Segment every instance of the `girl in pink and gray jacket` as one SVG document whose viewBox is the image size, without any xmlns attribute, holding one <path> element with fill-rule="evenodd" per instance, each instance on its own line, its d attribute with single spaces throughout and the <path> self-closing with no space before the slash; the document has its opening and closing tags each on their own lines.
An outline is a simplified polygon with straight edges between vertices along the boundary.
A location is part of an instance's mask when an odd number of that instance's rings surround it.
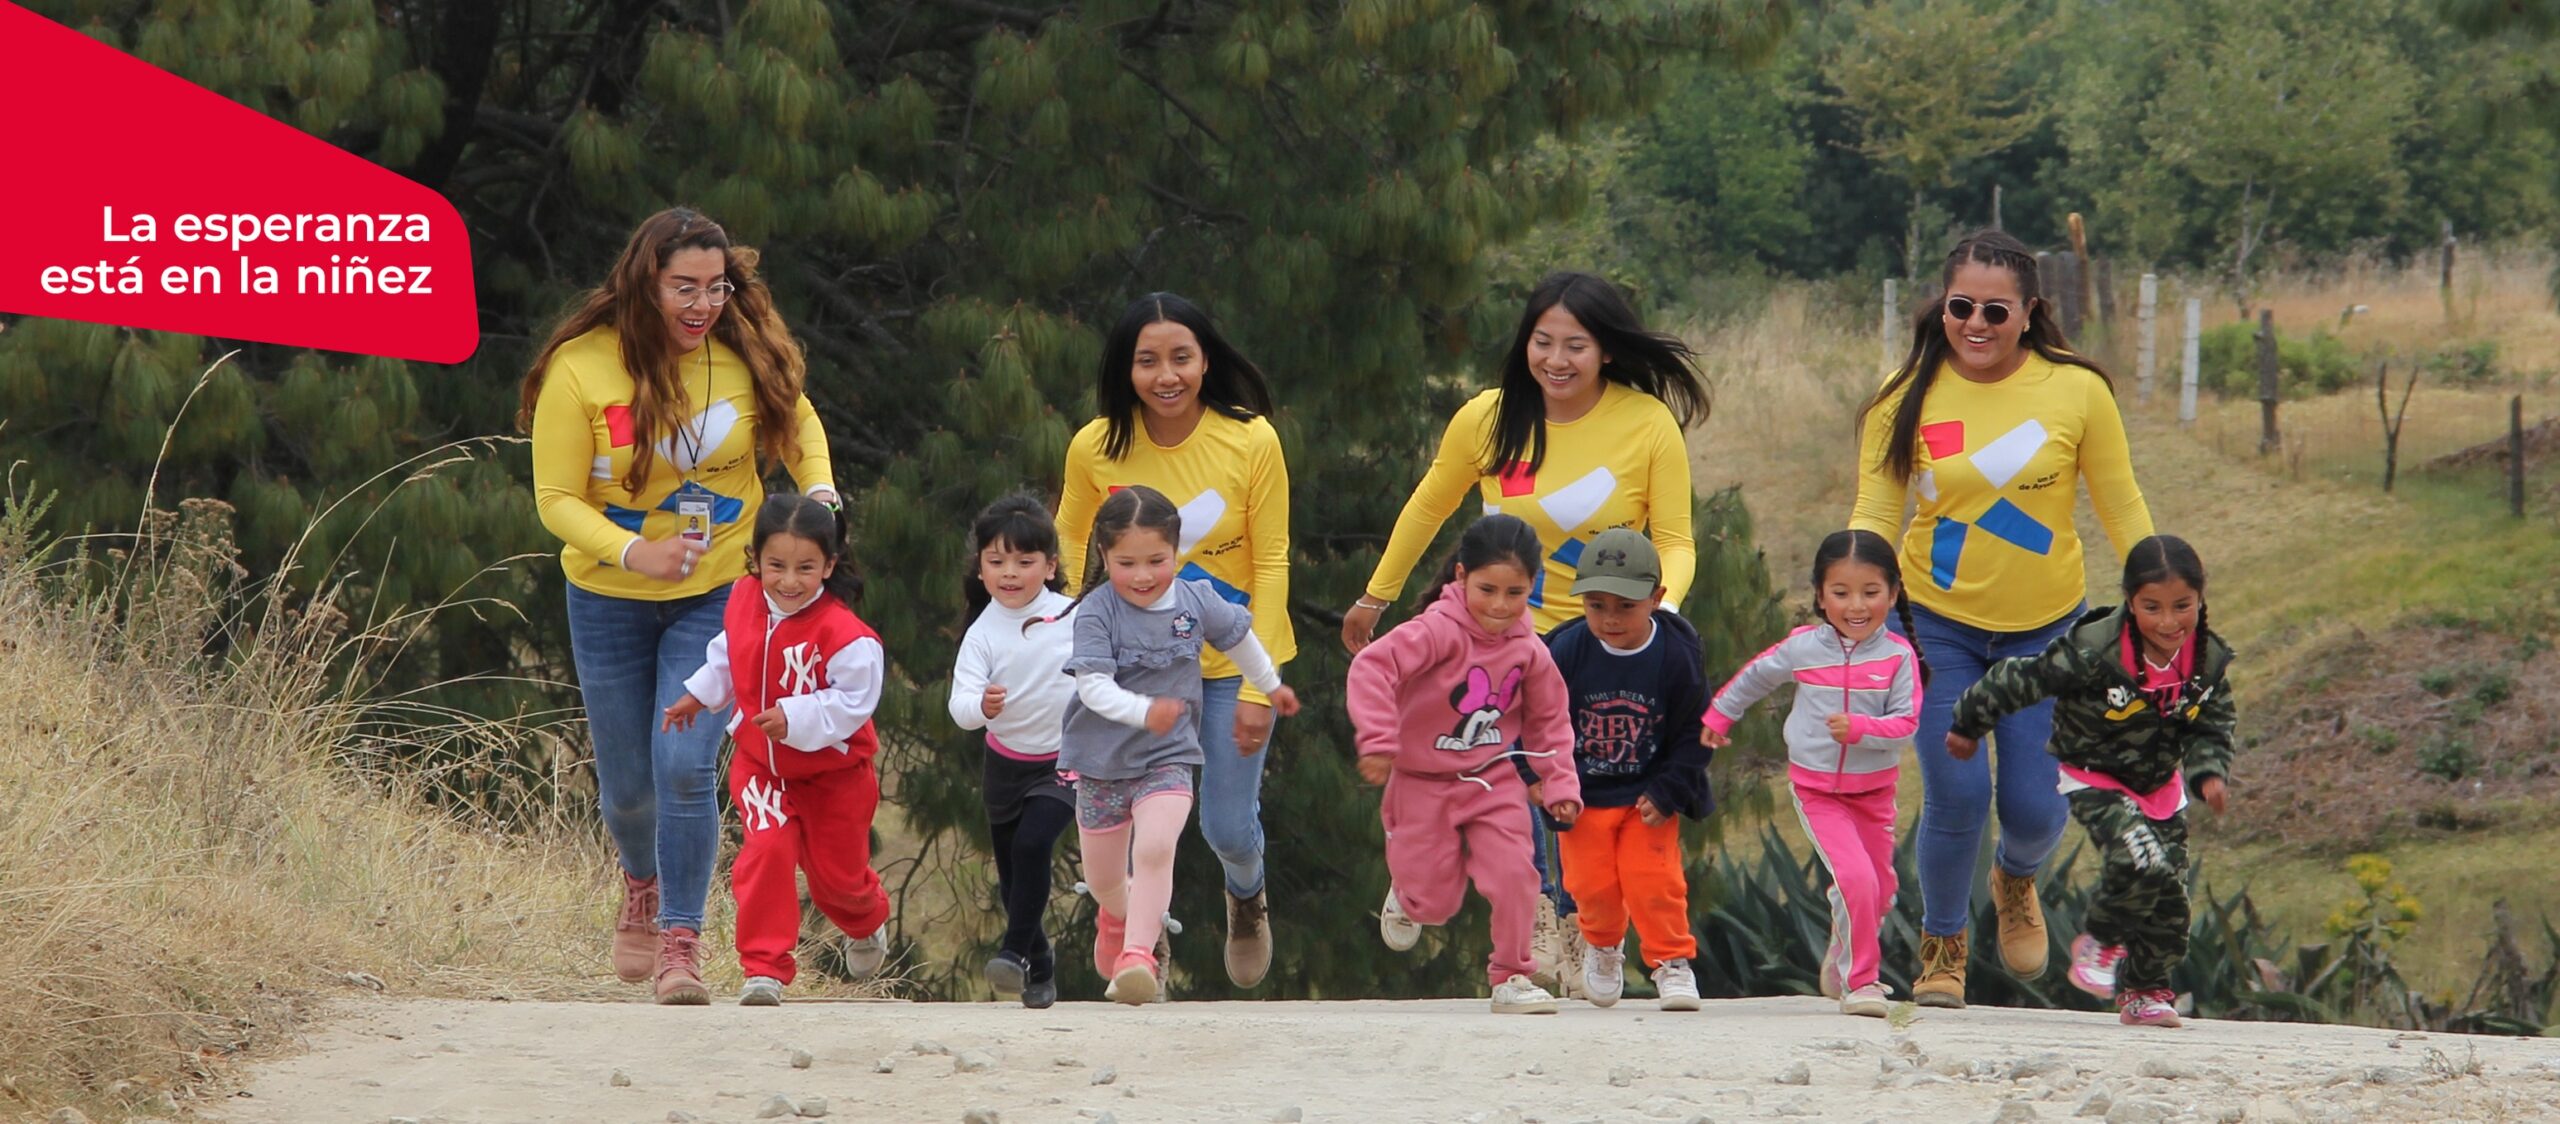
<svg viewBox="0 0 2560 1124">
<path fill-rule="evenodd" d="M 1793 799 L 1813 845 L 1832 874 L 1833 922 L 1822 965 L 1820 987 L 1850 1014 L 1884 1018 L 1890 995 L 1878 980 L 1880 919 L 1899 889 L 1893 861 L 1899 755 L 1913 744 L 1926 672 L 1914 647 L 1885 627 L 1886 613 L 1900 611 L 1907 621 L 1896 554 L 1884 539 L 1870 531 L 1840 531 L 1827 537 L 1816 552 L 1812 576 L 1822 623 L 1805 626 L 1754 658 L 1717 693 L 1705 715 L 1702 741 L 1717 748 L 1728 743 L 1731 726 L 1755 703 L 1786 682 L 1795 683 L 1793 707 L 1783 727 Z"/>
<path fill-rule="evenodd" d="M 1360 773 L 1369 783 L 1386 785 L 1381 803 L 1391 884 L 1380 912 L 1382 937 L 1393 950 L 1411 949 L 1424 926 L 1444 923 L 1460 908 L 1469 880 L 1492 905 L 1493 951 L 1487 968 L 1495 1013 L 1553 1013 L 1557 1000 L 1529 980 L 1539 879 L 1533 856 L 1528 796 L 1533 792 L 1558 821 L 1569 824 L 1581 813 L 1568 694 L 1557 667 L 1529 623 L 1529 595 L 1543 557 L 1535 531 L 1517 517 L 1494 515 L 1471 525 L 1416 616 L 1359 652 L 1349 668 L 1345 700 L 1357 732 Z M 1513 761 L 1523 759 L 1539 780 L 1532 787 Z"/>
</svg>

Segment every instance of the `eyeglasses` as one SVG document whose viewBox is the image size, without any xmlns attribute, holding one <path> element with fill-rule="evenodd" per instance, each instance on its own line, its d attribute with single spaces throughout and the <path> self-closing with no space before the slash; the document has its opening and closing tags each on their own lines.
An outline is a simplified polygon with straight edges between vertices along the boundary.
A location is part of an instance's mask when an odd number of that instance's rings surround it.
<svg viewBox="0 0 2560 1124">
<path fill-rule="evenodd" d="M 706 299 L 710 307 L 724 306 L 734 294 L 735 287 L 724 281 L 716 282 L 707 288 L 690 284 L 662 287 L 662 291 L 670 298 L 678 302 L 680 308 L 691 308 L 697 303 Z"/>
<path fill-rule="evenodd" d="M 1995 327 L 2005 323 L 2012 313 L 2012 306 L 2006 302 L 1994 301 L 1978 301 L 1962 296 L 1950 296 L 1944 302 L 1945 315 L 1960 322 L 1969 321 L 1978 308 L 1985 323 Z"/>
</svg>

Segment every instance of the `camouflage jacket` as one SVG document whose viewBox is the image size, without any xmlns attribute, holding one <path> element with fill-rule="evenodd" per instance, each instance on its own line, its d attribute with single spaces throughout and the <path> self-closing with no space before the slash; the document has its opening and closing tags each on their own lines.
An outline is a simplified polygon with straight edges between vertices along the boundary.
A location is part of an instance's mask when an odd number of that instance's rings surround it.
<svg viewBox="0 0 2560 1124">
<path fill-rule="evenodd" d="M 1955 704 L 1953 731 L 1979 739 L 2001 718 L 2051 697 L 2056 703 L 2049 750 L 2065 764 L 2107 775 L 2139 791 L 2155 790 L 2183 765 L 2191 792 L 2206 777 L 2226 775 L 2232 755 L 2236 708 L 2225 676 L 2233 654 L 2218 636 L 2205 632 L 2192 674 L 2168 714 L 2156 708 L 2121 661 L 2122 634 L 2132 623 L 2125 608 L 2093 609 L 2040 655 L 2007 659 L 1993 665 Z"/>
</svg>

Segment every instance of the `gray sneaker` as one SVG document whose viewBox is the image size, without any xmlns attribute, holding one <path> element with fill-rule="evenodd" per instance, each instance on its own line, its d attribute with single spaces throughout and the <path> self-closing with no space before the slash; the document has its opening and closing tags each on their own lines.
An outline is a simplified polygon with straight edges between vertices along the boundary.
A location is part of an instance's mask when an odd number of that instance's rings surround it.
<svg viewBox="0 0 2560 1124">
<path fill-rule="evenodd" d="M 738 1000 L 739 1006 L 779 1006 L 783 1000 L 784 985 L 777 979 L 769 976 L 751 976 L 746 979 Z"/>
<path fill-rule="evenodd" d="M 876 975 L 885 962 L 888 951 L 884 928 L 864 937 L 847 937 L 841 947 L 844 966 L 849 976 L 856 981 L 866 980 Z"/>
<path fill-rule="evenodd" d="M 1422 931 L 1420 923 L 1414 921 L 1403 911 L 1391 884 L 1379 912 L 1380 933 L 1384 943 L 1392 950 L 1401 951 L 1411 950 L 1418 941 Z"/>
</svg>

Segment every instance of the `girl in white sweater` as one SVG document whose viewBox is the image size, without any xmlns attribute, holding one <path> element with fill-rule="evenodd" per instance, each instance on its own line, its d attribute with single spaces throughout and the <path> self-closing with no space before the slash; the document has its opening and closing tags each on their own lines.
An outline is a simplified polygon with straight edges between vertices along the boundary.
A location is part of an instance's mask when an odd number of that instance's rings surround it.
<svg viewBox="0 0 2560 1124">
<path fill-rule="evenodd" d="M 1055 770 L 1063 719 L 1075 683 L 1062 669 L 1073 648 L 1073 628 L 1058 566 L 1059 543 L 1053 518 L 1037 499 L 1020 494 L 997 501 L 976 516 L 972 531 L 973 562 L 966 589 L 973 619 L 961 643 L 951 682 L 950 715 L 965 730 L 985 729 L 984 786 L 1000 892 L 1008 914 L 1000 951 L 985 965 L 986 980 L 1000 998 L 1018 995 L 1027 1008 L 1048 1008 L 1056 999 L 1054 956 L 1043 929 L 1055 843 L 1074 819 L 1074 792 Z"/>
</svg>

